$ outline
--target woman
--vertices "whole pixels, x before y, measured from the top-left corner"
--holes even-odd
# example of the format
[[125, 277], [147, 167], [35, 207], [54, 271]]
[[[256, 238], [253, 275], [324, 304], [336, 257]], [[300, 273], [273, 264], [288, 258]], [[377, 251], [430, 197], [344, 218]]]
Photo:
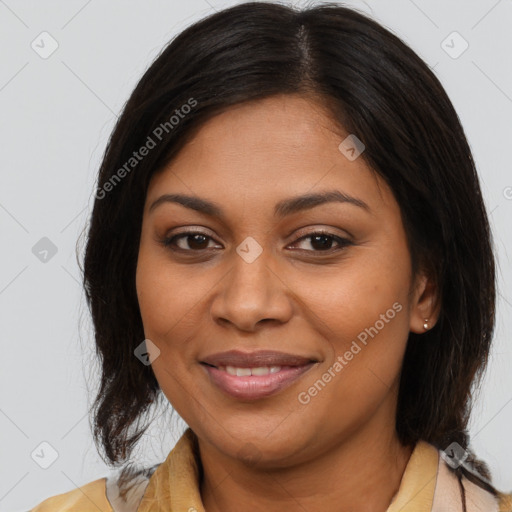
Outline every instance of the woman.
[[494, 327], [495, 270], [489, 225], [471, 152], [454, 108], [438, 80], [420, 58], [398, 38], [365, 15], [332, 3], [302, 10], [271, 3], [248, 3], [221, 11], [193, 25], [175, 38], [146, 72], [127, 103], [110, 140], [101, 167], [84, 262], [84, 284], [95, 327], [97, 348], [102, 360], [102, 382], [94, 407], [95, 439], [109, 464], [125, 463], [146, 428], [137, 423], [163, 395], [190, 427], [163, 463], [138, 472], [128, 465], [118, 478], [101, 479], [42, 502], [35, 510], [204, 511], [277, 510], [398, 512], [512, 510], [512, 497], [494, 489], [487, 468], [469, 452], [467, 431], [472, 391], [486, 364]]

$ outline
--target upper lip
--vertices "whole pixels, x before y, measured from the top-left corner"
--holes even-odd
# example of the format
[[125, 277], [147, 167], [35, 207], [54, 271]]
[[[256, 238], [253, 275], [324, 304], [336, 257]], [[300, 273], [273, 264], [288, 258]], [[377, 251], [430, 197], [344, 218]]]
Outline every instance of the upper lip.
[[269, 350], [263, 350], [251, 352], [244, 352], [236, 350], [229, 350], [231, 351], [216, 353], [203, 358], [201, 362], [217, 367], [224, 366], [229, 366], [241, 368], [253, 368], [265, 366], [301, 366], [316, 361], [310, 358], [292, 354]]

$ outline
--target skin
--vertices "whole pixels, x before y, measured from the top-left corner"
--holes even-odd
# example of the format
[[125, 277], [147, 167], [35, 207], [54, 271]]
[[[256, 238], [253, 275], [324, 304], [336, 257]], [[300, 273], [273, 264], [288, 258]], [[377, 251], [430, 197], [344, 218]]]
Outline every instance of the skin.
[[[409, 331], [422, 334], [425, 317], [433, 327], [437, 318], [434, 287], [424, 275], [411, 276], [411, 263], [399, 207], [389, 187], [360, 158], [350, 161], [337, 147], [348, 134], [335, 124], [320, 104], [305, 96], [281, 95], [235, 106], [206, 122], [170, 165], [152, 177], [146, 197], [136, 278], [137, 292], [145, 334], [161, 351], [151, 366], [165, 396], [198, 437], [204, 475], [199, 488], [207, 512], [248, 510], [279, 511], [286, 509], [314, 511], [385, 511], [398, 489], [412, 449], [400, 444], [394, 427], [399, 375]], [[209, 354], [233, 349], [247, 350], [272, 349], [313, 358], [319, 362], [291, 386], [270, 397], [248, 402], [230, 397], [213, 385], [200, 361]], [[382, 329], [305, 405], [298, 400], [299, 393], [306, 392], [348, 350], [358, 334], [376, 323], [397, 302], [403, 307]], [[293, 196], [335, 189], [366, 202], [371, 211], [349, 203], [330, 202], [280, 218], [273, 215], [275, 203]], [[203, 214], [175, 203], [165, 202], [150, 211], [149, 206], [162, 195], [173, 193], [193, 195], [217, 202], [225, 218]], [[235, 250], [249, 236], [264, 250], [252, 263], [245, 261]], [[322, 230], [351, 241], [341, 248], [333, 237], [319, 242], [307, 237]], [[161, 240], [191, 230], [201, 231], [207, 238], [182, 237], [167, 248]]]

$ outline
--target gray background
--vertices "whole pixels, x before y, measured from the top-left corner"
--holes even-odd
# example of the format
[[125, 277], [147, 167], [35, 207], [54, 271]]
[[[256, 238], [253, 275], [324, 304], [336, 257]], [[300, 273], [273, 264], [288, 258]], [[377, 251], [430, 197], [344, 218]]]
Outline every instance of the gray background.
[[[237, 3], [211, 0], [165, 1], [0, 1], [0, 107], [1, 175], [0, 196], [1, 247], [0, 296], [2, 354], [0, 374], [0, 511], [22, 511], [47, 498], [109, 474], [109, 469], [100, 459], [93, 444], [86, 413], [97, 378], [97, 366], [93, 360], [92, 330], [80, 285], [74, 247], [89, 217], [97, 168], [116, 117], [140, 77], [163, 46], [179, 31], [212, 11]], [[407, 42], [435, 71], [452, 100], [468, 136], [481, 177], [483, 191], [493, 227], [498, 258], [500, 288], [495, 343], [482, 392], [476, 401], [471, 427], [473, 449], [490, 465], [498, 488], [512, 492], [512, 374], [511, 250], [512, 246], [512, 175], [509, 155], [512, 137], [511, 0], [436, 1], [410, 0], [344, 2], [368, 13]], [[143, 464], [163, 461], [184, 427], [183, 421], [169, 423], [165, 414], [157, 419], [134, 456]], [[55, 52], [44, 59], [30, 46], [34, 40], [39, 52], [50, 50], [52, 41], [42, 33], [46, 30], [59, 45]], [[51, 462], [52, 450], [40, 443], [50, 443], [58, 457], [47, 470], [39, 465]], [[465, 42], [453, 33], [457, 31], [470, 46], [459, 56]], [[34, 451], [45, 456], [31, 458]]]

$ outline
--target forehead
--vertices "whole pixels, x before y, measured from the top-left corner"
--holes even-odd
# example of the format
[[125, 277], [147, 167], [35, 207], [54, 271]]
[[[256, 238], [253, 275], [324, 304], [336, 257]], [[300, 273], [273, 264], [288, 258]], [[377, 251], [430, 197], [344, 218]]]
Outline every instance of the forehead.
[[236, 199], [242, 197], [247, 201], [262, 203], [276, 203], [284, 197], [304, 194], [318, 190], [334, 189], [360, 197], [363, 201], [373, 203], [377, 209], [392, 206], [393, 201], [384, 181], [372, 171], [361, 157], [351, 161], [339, 150], [339, 145], [349, 134], [340, 126], [336, 124], [322, 105], [308, 98], [297, 95], [279, 95], [261, 100], [248, 102], [231, 107], [204, 123], [193, 137], [167, 167], [152, 177], [147, 194], [147, 203], [151, 203], [162, 193], [181, 192], [210, 198], [218, 202], [227, 202], [234, 207], [237, 203]]

